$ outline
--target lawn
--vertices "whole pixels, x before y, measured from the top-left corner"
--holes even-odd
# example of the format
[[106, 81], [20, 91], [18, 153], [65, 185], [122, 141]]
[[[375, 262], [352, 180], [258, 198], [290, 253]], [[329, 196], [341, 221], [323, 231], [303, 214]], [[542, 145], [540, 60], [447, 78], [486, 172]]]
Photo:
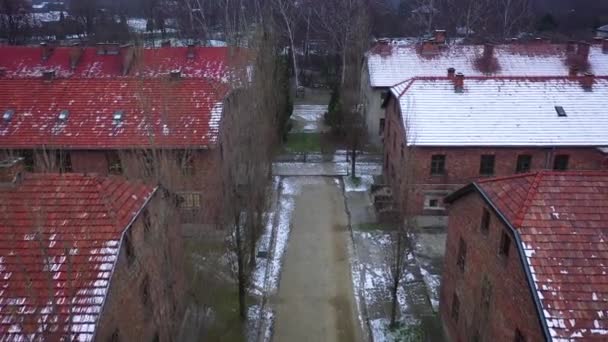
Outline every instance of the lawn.
[[286, 142], [284, 146], [285, 152], [290, 153], [297, 153], [318, 152], [322, 152], [321, 135], [318, 133], [293, 133], [289, 134]]

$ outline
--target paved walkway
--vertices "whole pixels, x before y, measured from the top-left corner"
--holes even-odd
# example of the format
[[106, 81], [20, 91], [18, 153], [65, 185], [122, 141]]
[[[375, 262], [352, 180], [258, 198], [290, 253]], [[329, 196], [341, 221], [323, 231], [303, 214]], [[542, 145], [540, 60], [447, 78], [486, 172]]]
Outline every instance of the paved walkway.
[[362, 341], [351, 277], [347, 246], [349, 234], [341, 188], [334, 178], [322, 178], [322, 181], [304, 186], [296, 197], [289, 243], [285, 256], [278, 294], [271, 300], [276, 309], [276, 317], [274, 333], [274, 341], [346, 341]]

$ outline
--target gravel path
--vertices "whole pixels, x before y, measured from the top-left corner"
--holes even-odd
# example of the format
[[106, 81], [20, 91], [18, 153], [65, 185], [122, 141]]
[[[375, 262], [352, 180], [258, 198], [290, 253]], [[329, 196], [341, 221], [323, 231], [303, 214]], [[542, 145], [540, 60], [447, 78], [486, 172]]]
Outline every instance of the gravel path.
[[324, 178], [318, 183], [303, 186], [300, 193], [296, 198], [289, 244], [285, 256], [278, 294], [270, 300], [276, 310], [276, 318], [274, 332], [274, 342], [287, 341], [291, 342], [308, 341], [336, 341], [353, 342], [362, 341], [353, 291], [347, 247], [347, 242], [350, 237], [347, 226], [347, 220], [341, 190], [334, 178]]

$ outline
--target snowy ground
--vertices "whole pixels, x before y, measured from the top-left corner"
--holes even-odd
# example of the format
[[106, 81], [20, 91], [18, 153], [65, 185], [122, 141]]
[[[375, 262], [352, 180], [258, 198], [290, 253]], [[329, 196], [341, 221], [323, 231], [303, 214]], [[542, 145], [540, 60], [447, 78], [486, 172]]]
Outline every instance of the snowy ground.
[[307, 105], [302, 104], [294, 106], [292, 117], [293, 127], [291, 131], [293, 133], [303, 133], [324, 132], [328, 130], [328, 127], [323, 122], [323, 115], [327, 110], [327, 105]]
[[[383, 226], [376, 223], [369, 190], [373, 180], [368, 176], [354, 182], [348, 177], [344, 177], [345, 195], [351, 220], [354, 248], [352, 267], [353, 286], [358, 294], [362, 312], [366, 318], [368, 327], [371, 332], [373, 341], [394, 341], [401, 340], [404, 336], [389, 330], [391, 297], [389, 291], [392, 278], [390, 271], [390, 262], [389, 253], [391, 249], [392, 227]], [[411, 328], [420, 329], [426, 340], [435, 341], [441, 341], [440, 329], [432, 309], [424, 279], [428, 272], [420, 269], [411, 250], [407, 255], [407, 259], [397, 298], [399, 303], [400, 322], [406, 329]]]

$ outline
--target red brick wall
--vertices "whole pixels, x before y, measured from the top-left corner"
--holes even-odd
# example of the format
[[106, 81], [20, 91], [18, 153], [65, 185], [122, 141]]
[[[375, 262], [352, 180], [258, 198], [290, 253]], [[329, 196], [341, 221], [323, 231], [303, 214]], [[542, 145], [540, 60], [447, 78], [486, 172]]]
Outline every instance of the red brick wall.
[[[489, 208], [491, 216], [488, 234], [482, 233], [480, 228], [482, 213], [485, 203], [479, 194], [473, 193], [456, 201], [449, 209], [449, 222], [440, 298], [440, 314], [447, 335], [451, 341], [472, 341], [475, 334], [479, 333], [479, 341], [513, 341], [515, 330], [519, 329], [528, 341], [544, 341], [543, 336], [531, 293], [517, 249], [516, 242], [513, 237], [508, 257], [498, 255], [501, 232], [509, 230]], [[488, 306], [485, 310], [481, 304], [482, 294], [482, 281], [485, 276], [492, 288]], [[461, 237], [467, 244], [464, 272], [457, 266], [459, 243]], [[459, 315], [457, 323], [452, 317], [452, 302], [454, 293], [458, 294], [460, 305]]]
[[[405, 133], [397, 102], [394, 97], [389, 100], [386, 110], [385, 141], [385, 164], [384, 174], [394, 193], [401, 193], [400, 197], [408, 204], [401, 203], [402, 208], [411, 214], [418, 215], [434, 213], [423, 210], [424, 196], [430, 192], [443, 190], [447, 193], [474, 180], [485, 177], [479, 174], [481, 154], [495, 155], [495, 171], [493, 176], [502, 176], [515, 174], [518, 155], [527, 154], [532, 156], [531, 171], [553, 168], [553, 159], [556, 154], [569, 154], [568, 168], [576, 170], [595, 170], [606, 167], [607, 156], [594, 148], [558, 148], [510, 147], [408, 147], [401, 143], [405, 141]], [[431, 157], [435, 154], [442, 154], [446, 156], [445, 167], [445, 174], [440, 176], [433, 176], [430, 171]], [[409, 197], [404, 196], [404, 178], [408, 172], [413, 180], [406, 186], [411, 189]], [[406, 169], [407, 164], [411, 169]]]
[[[130, 262], [126, 254], [124, 237], [122, 242], [119, 257], [110, 283], [110, 287], [97, 328], [96, 341], [112, 341], [111, 336], [116, 333], [121, 341], [153, 341], [157, 333], [160, 341], [175, 341], [184, 311], [186, 294], [183, 269], [184, 261], [180, 239], [177, 228], [178, 222], [175, 211], [171, 210], [169, 205], [162, 200], [162, 193], [158, 192], [148, 206], [151, 225], [150, 230], [145, 231], [141, 213], [128, 232], [132, 245], [133, 257]], [[147, 298], [144, 299], [144, 289], [147, 282]]]

